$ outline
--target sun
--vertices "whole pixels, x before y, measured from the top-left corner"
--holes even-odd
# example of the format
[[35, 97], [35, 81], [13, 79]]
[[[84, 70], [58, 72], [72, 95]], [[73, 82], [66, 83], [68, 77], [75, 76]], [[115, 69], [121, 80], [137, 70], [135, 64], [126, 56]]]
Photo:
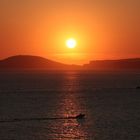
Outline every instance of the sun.
[[72, 39], [68, 39], [66, 42], [66, 46], [69, 48], [71, 48], [71, 49], [76, 47], [77, 43], [75, 39], [71, 38]]

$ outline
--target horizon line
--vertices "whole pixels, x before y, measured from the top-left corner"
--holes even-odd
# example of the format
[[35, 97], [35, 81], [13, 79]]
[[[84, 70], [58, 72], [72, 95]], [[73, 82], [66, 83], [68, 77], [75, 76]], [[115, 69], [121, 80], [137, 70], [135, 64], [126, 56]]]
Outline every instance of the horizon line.
[[[67, 64], [69, 65], [77, 65], [81, 66], [87, 64], [88, 64], [93, 61], [117, 61], [121, 60], [119, 61], [123, 60], [127, 60], [134, 59], [132, 60], [136, 59], [140, 59], [140, 57], [128, 57], [124, 58], [120, 58], [116, 59], [118, 58], [114, 59], [97, 59], [89, 60], [88, 63], [79, 64]], [[66, 63], [60, 62], [56, 60], [50, 59], [49, 59], [46, 57], [41, 56], [37, 55], [34, 55], [30, 54], [32, 55], [28, 54], [16, 54], [18, 55], [13, 55], [6, 57], [2, 59], [0, 59], [0, 61], [6, 60], [6, 59], [14, 57], [23, 56], [39, 57], [44, 59], [56, 62], [63, 64], [66, 64], [67, 65]]]

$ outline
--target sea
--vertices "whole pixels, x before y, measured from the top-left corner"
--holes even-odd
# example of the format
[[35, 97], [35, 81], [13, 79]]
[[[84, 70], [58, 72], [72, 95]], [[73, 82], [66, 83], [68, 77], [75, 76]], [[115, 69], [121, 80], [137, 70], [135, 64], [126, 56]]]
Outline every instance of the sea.
[[[135, 87], [140, 86], [140, 72], [125, 72], [81, 71], [56, 71], [27, 71], [21, 72], [12, 71], [8, 72], [2, 71], [0, 73], [0, 140], [140, 140], [140, 89]], [[85, 114], [85, 118], [77, 119], [75, 116], [79, 115], [80, 113]]]

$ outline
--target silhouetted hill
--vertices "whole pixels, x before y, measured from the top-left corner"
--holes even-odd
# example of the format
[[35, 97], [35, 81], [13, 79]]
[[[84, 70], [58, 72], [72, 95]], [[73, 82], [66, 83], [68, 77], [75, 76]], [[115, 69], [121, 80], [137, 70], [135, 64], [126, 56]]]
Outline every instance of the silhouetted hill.
[[64, 64], [50, 60], [46, 59], [42, 57], [37, 56], [23, 55], [19, 55], [17, 56], [13, 56], [6, 59], [0, 61], [0, 70], [20, 70], [28, 69], [35, 70], [41, 70], [46, 69], [44, 70], [55, 69], [67, 69], [67, 70], [71, 69], [93, 70], [110, 70], [114, 71], [119, 70], [140, 70], [140, 58], [133, 59], [129, 59], [111, 60], [100, 60], [92, 61], [88, 64], [86, 64], [82, 67], [83, 66], [74, 65], [70, 65]]
[[134, 59], [128, 59], [112, 60], [100, 60], [92, 61], [88, 64], [85, 64], [84, 67], [86, 69], [101, 70], [114, 70], [112, 71], [121, 70], [140, 70], [140, 58], [136, 58]]
[[69, 69], [74, 67], [78, 67], [76, 66], [68, 65], [53, 61], [37, 56], [21, 55], [17, 55], [19, 56], [13, 56], [6, 59], [0, 61], [0, 69]]

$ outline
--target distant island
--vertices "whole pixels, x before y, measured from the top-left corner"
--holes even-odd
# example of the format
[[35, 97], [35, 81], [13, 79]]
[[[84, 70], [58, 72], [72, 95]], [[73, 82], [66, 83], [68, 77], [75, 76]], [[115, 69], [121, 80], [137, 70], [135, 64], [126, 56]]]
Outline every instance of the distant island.
[[83, 67], [86, 69], [99, 70], [109, 70], [113, 71], [122, 70], [140, 70], [140, 58], [131, 58], [129, 59], [110, 60], [102, 60], [90, 61], [90, 63], [89, 64], [85, 64]]
[[19, 55], [15, 56], [9, 57], [3, 60], [0, 60], [0, 70], [53, 70], [59, 70], [57, 69], [64, 70], [74, 69], [79, 70], [116, 70], [140, 70], [140, 58], [123, 59], [117, 60], [100, 60], [92, 61], [88, 64], [84, 64], [83, 66], [75, 65], [70, 65], [57, 62], [41, 57], [37, 56], [23, 55]]
[[69, 65], [57, 62], [41, 57], [37, 56], [23, 55], [18, 55], [16, 56], [12, 56], [0, 61], [0, 69], [2, 70], [6, 70], [4, 69], [9, 70], [42, 70], [63, 69], [71, 69], [75, 68], [73, 69], [80, 67], [76, 65]]

